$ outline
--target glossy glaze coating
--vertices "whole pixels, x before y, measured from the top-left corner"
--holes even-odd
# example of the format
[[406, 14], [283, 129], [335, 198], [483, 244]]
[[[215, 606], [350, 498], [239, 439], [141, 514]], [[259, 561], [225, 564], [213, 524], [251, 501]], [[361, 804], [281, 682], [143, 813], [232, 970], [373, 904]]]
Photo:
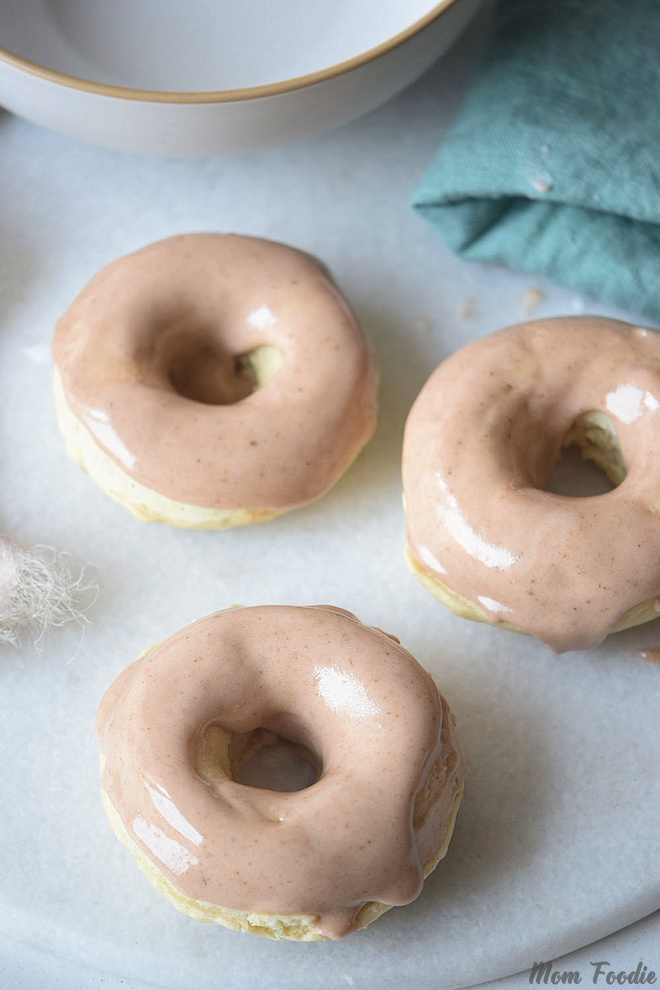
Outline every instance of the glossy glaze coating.
[[[362, 624], [348, 612], [330, 607], [264, 606], [223, 611], [189, 626], [128, 667], [107, 691], [97, 714], [97, 734], [105, 762], [101, 784], [130, 835], [180, 891], [196, 899], [229, 907], [279, 915], [316, 914], [319, 933], [338, 939], [356, 927], [358, 913], [365, 903], [405, 904], [420, 894], [424, 869], [443, 842], [465, 772], [453, 717], [431, 678], [395, 639]], [[248, 787], [221, 774], [200, 776], [198, 758], [211, 725], [237, 735], [264, 728], [310, 749], [323, 767], [319, 780], [303, 791], [285, 793]], [[426, 796], [427, 810], [418, 816], [415, 800], [432, 776], [439, 793]]]
[[[539, 638], [558, 651], [595, 646], [614, 629], [624, 612], [660, 593], [660, 337], [653, 332], [608, 319], [577, 317], [532, 322], [505, 330], [470, 344], [445, 361], [429, 379], [410, 413], [404, 440], [403, 473], [410, 552], [427, 574], [485, 611], [494, 623], [507, 622]], [[610, 493], [575, 499], [543, 491], [571, 426], [580, 418], [595, 411], [606, 415], [615, 429], [627, 475]]]
[[[334, 483], [372, 433], [375, 425], [377, 377], [373, 353], [325, 269], [311, 256], [280, 244], [236, 235], [191, 234], [160, 241], [105, 267], [85, 288], [58, 324], [52, 349], [69, 407], [104, 451], [133, 479], [150, 489], [184, 504], [225, 509], [288, 509], [319, 497]], [[272, 378], [254, 392], [242, 366], [264, 344], [277, 349], [283, 362]]]

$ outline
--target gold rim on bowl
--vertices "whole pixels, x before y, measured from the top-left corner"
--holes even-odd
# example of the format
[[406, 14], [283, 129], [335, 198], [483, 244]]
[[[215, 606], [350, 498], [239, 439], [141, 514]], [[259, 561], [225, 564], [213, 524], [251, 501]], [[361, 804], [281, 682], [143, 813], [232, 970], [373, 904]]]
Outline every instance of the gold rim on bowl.
[[304, 88], [346, 73], [380, 57], [412, 38], [456, 4], [459, 0], [440, 0], [428, 13], [400, 32], [380, 44], [357, 55], [326, 68], [278, 82], [240, 88], [214, 91], [160, 91], [100, 83], [64, 73], [33, 62], [0, 46], [0, 60], [14, 67], [63, 86], [106, 96], [137, 101], [180, 104], [222, 103], [254, 99], [281, 94]]

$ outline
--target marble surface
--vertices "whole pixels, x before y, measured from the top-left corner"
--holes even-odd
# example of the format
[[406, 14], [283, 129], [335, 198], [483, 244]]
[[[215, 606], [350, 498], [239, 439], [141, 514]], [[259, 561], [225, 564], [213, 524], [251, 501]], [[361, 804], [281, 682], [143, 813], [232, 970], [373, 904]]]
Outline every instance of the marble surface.
[[[551, 973], [578, 973], [581, 984], [606, 987], [608, 972], [629, 974], [637, 972], [639, 967], [648, 977], [652, 972], [660, 982], [660, 911], [624, 929], [568, 955], [551, 961]], [[139, 990], [156, 984], [136, 981], [68, 961], [48, 953], [0, 937], [0, 977], [15, 990]], [[495, 981], [479, 984], [480, 990], [522, 990], [529, 985], [534, 972], [530, 969]], [[332, 988], [346, 986], [359, 988], [360, 984], [346, 980], [327, 985]], [[596, 969], [598, 963], [603, 963], [602, 968]], [[533, 962], [548, 962], [544, 959]]]
[[[2, 528], [16, 538], [65, 548], [97, 577], [100, 593], [83, 626], [50, 633], [36, 648], [3, 649], [0, 659], [0, 856], [0, 962], [17, 988], [78, 986], [57, 976], [82, 966], [79, 986], [131, 986], [139, 980], [175, 990], [197, 987], [380, 988], [406, 985], [439, 990], [507, 976], [502, 986], [519, 987], [508, 975], [591, 943], [659, 908], [658, 796], [660, 671], [636, 658], [636, 649], [659, 644], [657, 623], [613, 637], [598, 651], [557, 656], [526, 638], [462, 621], [444, 611], [403, 569], [399, 460], [404, 417], [421, 385], [439, 361], [463, 343], [526, 317], [586, 312], [628, 316], [520, 273], [459, 262], [408, 207], [410, 196], [461, 96], [479, 33], [474, 31], [448, 59], [395, 101], [347, 128], [292, 146], [234, 158], [182, 162], [130, 157], [87, 147], [0, 115], [0, 380], [4, 399], [0, 430]], [[395, 633], [437, 679], [456, 711], [472, 770], [451, 850], [414, 905], [391, 912], [366, 932], [338, 944], [275, 944], [194, 923], [159, 899], [109, 831], [98, 798], [94, 711], [106, 686], [144, 647], [209, 611], [237, 602], [331, 602]], [[377, 348], [382, 369], [381, 414], [376, 437], [337, 487], [318, 504], [263, 526], [221, 534], [180, 532], [138, 522], [102, 495], [64, 454], [51, 409], [49, 344], [54, 322], [89, 277], [109, 259], [160, 237], [189, 230], [233, 230], [287, 241], [320, 256], [331, 268]], [[610, 943], [613, 952], [635, 954], [638, 941]]]

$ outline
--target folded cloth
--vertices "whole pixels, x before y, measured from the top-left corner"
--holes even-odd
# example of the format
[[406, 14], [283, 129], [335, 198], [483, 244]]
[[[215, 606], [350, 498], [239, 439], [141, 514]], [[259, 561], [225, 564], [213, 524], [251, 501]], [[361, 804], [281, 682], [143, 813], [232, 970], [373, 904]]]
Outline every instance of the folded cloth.
[[502, 0], [496, 9], [490, 49], [467, 98], [431, 167], [414, 195], [413, 206], [437, 228], [452, 249], [466, 259], [504, 262], [515, 268], [540, 273], [563, 285], [660, 320], [660, 0]]

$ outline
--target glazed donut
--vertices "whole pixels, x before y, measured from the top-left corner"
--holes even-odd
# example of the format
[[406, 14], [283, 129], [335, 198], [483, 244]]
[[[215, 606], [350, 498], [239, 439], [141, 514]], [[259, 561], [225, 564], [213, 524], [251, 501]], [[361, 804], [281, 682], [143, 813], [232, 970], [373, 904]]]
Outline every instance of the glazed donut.
[[377, 376], [374, 355], [326, 270], [312, 257], [282, 244], [236, 235], [196, 234], [171, 237], [115, 261], [96, 275], [57, 324], [54, 342], [56, 412], [68, 452], [107, 494], [142, 519], [195, 528], [225, 528], [265, 520], [319, 498], [336, 482], [374, 432], [376, 413]]
[[[395, 638], [360, 623], [351, 613], [331, 607], [266, 606], [228, 609], [196, 622], [142, 656], [120, 674], [103, 698], [96, 719], [101, 754], [103, 799], [112, 828], [159, 891], [181, 911], [197, 919], [278, 939], [310, 941], [341, 937], [370, 923], [391, 906], [409, 903], [419, 894], [424, 878], [446, 853], [463, 788], [464, 764], [454, 718], [431, 678]], [[314, 784], [293, 793], [249, 786], [239, 781], [241, 766], [259, 748], [277, 739], [306, 752], [320, 775]]]
[[[407, 565], [429, 591], [459, 615], [528, 633], [559, 651], [596, 646], [610, 633], [656, 618], [660, 578], [660, 336], [608, 318], [576, 317], [539, 320], [504, 330], [461, 348], [433, 373], [414, 404], [406, 425], [403, 456], [403, 481], [408, 530]], [[604, 495], [569, 497], [544, 491], [563, 446], [574, 444], [605, 471], [616, 488]]]

